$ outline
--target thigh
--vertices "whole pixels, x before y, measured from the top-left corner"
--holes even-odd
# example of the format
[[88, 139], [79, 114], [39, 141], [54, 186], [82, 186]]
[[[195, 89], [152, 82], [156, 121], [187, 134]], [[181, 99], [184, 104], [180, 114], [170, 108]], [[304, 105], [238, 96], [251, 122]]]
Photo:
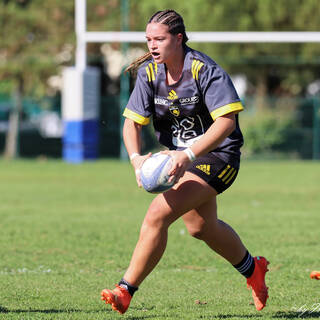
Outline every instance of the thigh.
[[152, 202], [149, 208], [146, 218], [157, 219], [162, 221], [166, 221], [168, 225], [190, 210], [200, 207], [202, 204], [206, 203], [211, 199], [216, 197], [217, 192], [202, 179], [190, 172], [185, 172], [184, 176], [179, 181], [175, 186], [166, 192], [158, 195]]

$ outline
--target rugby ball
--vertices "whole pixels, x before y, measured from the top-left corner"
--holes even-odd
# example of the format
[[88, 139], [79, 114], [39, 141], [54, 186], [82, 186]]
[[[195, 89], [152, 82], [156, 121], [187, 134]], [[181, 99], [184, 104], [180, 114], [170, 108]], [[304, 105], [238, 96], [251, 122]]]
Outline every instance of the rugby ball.
[[165, 191], [169, 189], [174, 185], [174, 181], [169, 183], [168, 181], [170, 177], [168, 173], [172, 165], [172, 159], [169, 155], [160, 153], [155, 153], [150, 157], [146, 159], [141, 168], [140, 173], [140, 178], [143, 188], [147, 191], [151, 193], [160, 193]]

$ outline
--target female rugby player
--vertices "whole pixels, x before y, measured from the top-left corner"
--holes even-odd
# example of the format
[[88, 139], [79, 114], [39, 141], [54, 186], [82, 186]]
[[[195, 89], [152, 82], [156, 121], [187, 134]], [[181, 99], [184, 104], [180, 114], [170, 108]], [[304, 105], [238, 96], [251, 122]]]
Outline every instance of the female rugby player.
[[135, 170], [138, 185], [142, 186], [139, 179], [139, 168], [149, 155], [141, 155], [141, 127], [147, 125], [152, 117], [156, 136], [161, 144], [168, 148], [168, 153], [174, 158], [170, 174], [176, 182], [173, 188], [155, 197], [147, 212], [140, 231], [140, 236], [132, 256], [130, 264], [123, 277], [114, 290], [104, 289], [101, 293], [102, 299], [114, 309], [122, 313], [126, 312], [135, 291], [157, 264], [165, 251], [169, 226], [181, 216], [187, 229], [192, 236], [205, 242], [209, 247], [228, 261], [247, 279], [247, 285], [251, 288], [256, 309], [261, 310], [265, 307], [268, 296], [268, 289], [265, 283], [268, 261], [263, 257], [252, 257], [234, 230], [227, 224], [217, 218], [217, 209], [216, 196], [231, 186], [237, 176], [240, 160], [240, 148], [244, 142], [238, 120], [238, 113], [242, 111], [243, 107], [230, 79], [224, 70], [205, 54], [192, 49], [185, 44], [188, 40], [182, 16], [172, 10], [163, 10], [155, 13], [150, 19], [146, 28], [146, 38], [149, 52], [131, 65], [129, 69], [139, 67], [135, 87], [124, 112], [125, 120], [123, 131], [124, 141], [132, 164]]

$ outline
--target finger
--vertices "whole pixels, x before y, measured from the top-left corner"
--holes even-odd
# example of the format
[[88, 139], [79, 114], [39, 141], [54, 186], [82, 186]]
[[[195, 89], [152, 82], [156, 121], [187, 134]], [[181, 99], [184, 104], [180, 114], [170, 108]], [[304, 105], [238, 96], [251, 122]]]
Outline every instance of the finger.
[[168, 180], [168, 183], [170, 183], [176, 180], [175, 176], [173, 175], [172, 174]]
[[142, 187], [140, 176], [140, 169], [136, 169], [135, 172], [136, 176], [136, 180], [139, 187]]
[[172, 155], [171, 158], [171, 167], [168, 173], [170, 175], [175, 175], [178, 169], [177, 165], [176, 160]]
[[170, 177], [168, 181], [170, 184], [172, 181], [176, 181], [174, 182], [176, 183], [180, 177], [180, 173], [181, 169], [180, 171], [179, 167], [175, 167], [174, 169], [173, 167], [172, 173], [169, 173]]
[[141, 167], [146, 160], [152, 156], [152, 153], [151, 152], [149, 153], [146, 155], [145, 155], [141, 158], [139, 167]]
[[175, 178], [175, 183], [177, 183], [184, 174], [185, 173], [185, 169], [186, 168], [182, 167], [180, 168], [176, 171], [176, 172], [174, 176]]
[[171, 168], [168, 173], [171, 177], [172, 176], [176, 175], [177, 170], [176, 169], [175, 167], [171, 167]]
[[148, 158], [151, 157], [152, 153], [150, 152], [142, 157], [144, 157], [146, 159]]

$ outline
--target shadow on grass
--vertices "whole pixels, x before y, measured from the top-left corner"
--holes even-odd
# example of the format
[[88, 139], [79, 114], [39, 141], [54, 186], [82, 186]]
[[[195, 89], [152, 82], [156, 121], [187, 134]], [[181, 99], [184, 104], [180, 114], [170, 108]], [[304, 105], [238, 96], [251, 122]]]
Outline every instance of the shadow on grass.
[[277, 318], [282, 319], [299, 319], [316, 318], [320, 318], [320, 312], [316, 311], [315, 312], [309, 311], [304, 312], [290, 311], [289, 312], [279, 311], [272, 316], [272, 318], [277, 319]]
[[[104, 313], [115, 312], [112, 310], [90, 310], [70, 309], [12, 309], [8, 309], [4, 307], [0, 306], [0, 314], [5, 313], [5, 314], [14, 313], [38, 313], [49, 314], [70, 313]], [[131, 316], [127, 317], [126, 319], [135, 320], [139, 320], [155, 318], [158, 316], [156, 315], [146, 315], [144, 316], [136, 316], [138, 317]]]
[[[279, 311], [272, 315], [273, 320], [274, 319], [306, 319], [311, 318], [315, 319], [316, 318], [320, 318], [320, 312], [316, 311], [312, 312], [310, 311], [302, 312], [290, 311], [286, 312], [282, 311]], [[217, 314], [219, 315], [212, 316], [208, 316], [208, 318], [202, 318], [205, 319], [224, 319], [241, 318], [245, 319], [256, 318], [260, 318], [264, 316], [260, 314], [259, 315], [255, 314], [251, 315], [247, 315], [227, 314]]]
[[104, 312], [100, 310], [89, 310], [69, 309], [9, 309], [0, 306], [0, 313], [45, 313], [49, 314], [60, 313], [78, 313], [76, 312], [83, 313], [87, 313]]
[[126, 316], [126, 320], [140, 320], [147, 319], [156, 318], [160, 316], [158, 315], [148, 315], [144, 316]]
[[[261, 315], [251, 315], [253, 314], [248, 315], [230, 314], [217, 314], [219, 315], [210, 316], [209, 315], [207, 319], [233, 319], [231, 318], [242, 319], [259, 318], [263, 316]], [[202, 318], [205, 319], [207, 318]]]

